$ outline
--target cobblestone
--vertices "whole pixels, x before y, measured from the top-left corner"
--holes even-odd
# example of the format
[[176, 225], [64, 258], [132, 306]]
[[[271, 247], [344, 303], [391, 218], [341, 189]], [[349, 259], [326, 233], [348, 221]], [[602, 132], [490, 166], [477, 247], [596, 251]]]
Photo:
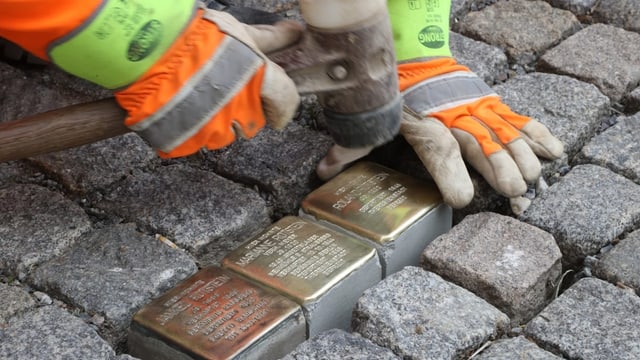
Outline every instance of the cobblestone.
[[423, 267], [473, 292], [495, 306], [509, 316], [513, 327], [526, 323], [551, 301], [561, 275], [561, 253], [551, 235], [539, 229], [509, 217], [490, 213], [482, 213], [468, 216], [449, 232], [437, 238], [427, 246], [423, 254]]
[[640, 230], [637, 230], [625, 237], [608, 252], [604, 254], [600, 260], [595, 264], [594, 269], [595, 275], [612, 283], [630, 287], [636, 291], [640, 296]]
[[0, 191], [0, 242], [3, 248], [0, 254], [0, 273], [16, 276], [21, 279], [25, 278], [33, 267], [57, 255], [70, 246], [84, 232], [88, 231], [91, 225], [88, 217], [81, 208], [61, 194], [36, 185], [16, 185]]
[[570, 359], [636, 359], [640, 357], [640, 344], [637, 333], [637, 325], [640, 321], [640, 297], [620, 289], [609, 283], [593, 278], [587, 278], [579, 281], [552, 303], [527, 325], [524, 333], [545, 349], [556, 352]]
[[107, 321], [100, 325], [100, 334], [114, 346], [122, 347], [127, 328], [134, 313], [153, 298], [168, 290], [180, 281], [196, 271], [196, 265], [187, 254], [172, 248], [151, 237], [138, 233], [132, 223], [101, 228], [81, 236], [74, 245], [62, 255], [40, 266], [33, 274], [34, 285], [50, 293], [60, 296], [89, 314], [100, 314]]
[[606, 130], [602, 133], [595, 137], [585, 146], [580, 151], [577, 161], [584, 163], [589, 163], [603, 166], [640, 184], [640, 145], [637, 139], [640, 128], [640, 113], [633, 116], [617, 118], [616, 124]]
[[[636, 0], [452, 0], [452, 53], [491, 86], [514, 111], [537, 118], [565, 143], [565, 154], [557, 161], [543, 161], [543, 174], [550, 187], [536, 194], [530, 209], [519, 218], [510, 212], [508, 201], [491, 189], [479, 175], [470, 170], [476, 193], [472, 205], [454, 211], [455, 228], [426, 251], [442, 275], [416, 267], [407, 268], [366, 291], [355, 311], [350, 332], [331, 330], [304, 343], [285, 359], [340, 358], [466, 359], [477, 351], [473, 359], [640, 359], [637, 325], [640, 321], [640, 181], [638, 137], [640, 102], [640, 3]], [[0, 164], [0, 359], [87, 359], [132, 360], [124, 337], [133, 312], [200, 266], [217, 265], [225, 255], [284, 215], [295, 215], [300, 198], [320, 184], [313, 169], [331, 143], [326, 134], [323, 114], [314, 96], [305, 96], [299, 115], [284, 131], [263, 130], [254, 140], [240, 141], [220, 151], [204, 151], [183, 160], [161, 160], [133, 134], [54, 154]], [[109, 97], [111, 93], [49, 66], [20, 66], [0, 62], [0, 123], [64, 106]], [[419, 178], [431, 178], [405, 141], [399, 138], [377, 149], [367, 159]], [[296, 0], [229, 0], [232, 5], [252, 6], [294, 19], [301, 19]], [[522, 274], [496, 273], [501, 259], [510, 249], [524, 252]], [[535, 311], [505, 305], [528, 297], [526, 290], [545, 288]], [[558, 276], [557, 253], [551, 250], [554, 240], [560, 250], [563, 276], [555, 300], [549, 283]]]
[[94, 205], [98, 208], [121, 217], [127, 221], [137, 223], [150, 233], [164, 236], [178, 245], [188, 250], [197, 258], [201, 265], [217, 264], [225, 254], [234, 249], [252, 235], [270, 223], [266, 203], [256, 192], [212, 173], [195, 169], [179, 164], [168, 166], [160, 167], [150, 172], [136, 171], [121, 182]]
[[[610, 25], [596, 24], [587, 27], [572, 36], [544, 54], [540, 59], [539, 68], [551, 72], [568, 75], [595, 85], [614, 102], [621, 100], [626, 92], [633, 90], [640, 81], [640, 70], [637, 65], [640, 61], [640, 34], [628, 31]], [[628, 44], [625, 46], [619, 46], [615, 44]]]
[[593, 165], [579, 165], [539, 197], [533, 200], [530, 208], [521, 216], [522, 220], [547, 231], [554, 236], [563, 254], [563, 262], [568, 263], [576, 263], [586, 256], [596, 254], [603, 247], [620, 235], [636, 226], [640, 218], [640, 209], [637, 205], [640, 201], [640, 186], [604, 168]]
[[511, 360], [515, 359], [526, 360], [559, 360], [563, 358], [555, 355], [540, 348], [534, 343], [522, 336], [519, 336], [515, 338], [500, 340], [494, 343], [476, 357], [473, 359], [480, 360]]
[[518, 64], [527, 65], [533, 63], [542, 52], [578, 30], [579, 22], [571, 12], [554, 8], [542, 1], [534, 1], [516, 0], [514, 1], [500, 1], [477, 12], [471, 12], [457, 23], [454, 29], [467, 36], [505, 49], [508, 56]]
[[509, 317], [470, 292], [456, 285], [446, 282], [439, 276], [416, 267], [407, 267], [388, 277], [376, 286], [366, 291], [355, 306], [353, 318], [353, 327], [355, 331], [377, 344], [388, 348], [404, 359], [455, 359], [467, 356], [486, 341], [497, 337], [508, 329]]

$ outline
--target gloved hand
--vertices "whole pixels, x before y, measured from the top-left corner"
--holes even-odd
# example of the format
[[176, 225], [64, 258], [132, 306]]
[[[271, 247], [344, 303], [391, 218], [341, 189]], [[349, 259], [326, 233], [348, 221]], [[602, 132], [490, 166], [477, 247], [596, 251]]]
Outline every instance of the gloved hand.
[[[200, 10], [198, 17], [190, 26], [187, 34], [178, 39], [179, 44], [174, 44], [172, 57], [162, 67], [154, 66], [156, 71], [116, 94], [116, 99], [130, 113], [125, 124], [149, 141], [162, 157], [177, 157], [191, 154], [204, 147], [211, 149], [221, 148], [233, 142], [237, 137], [248, 138], [255, 136], [265, 123], [276, 129], [284, 127], [293, 117], [299, 101], [299, 96], [294, 83], [279, 66], [269, 60], [263, 53], [275, 50], [297, 41], [303, 28], [294, 21], [284, 21], [273, 25], [247, 25], [239, 22], [229, 14], [212, 10]], [[217, 42], [212, 53], [198, 53], [201, 47], [192, 48], [190, 42], [210, 43]], [[184, 58], [203, 58], [203, 64], [190, 64]], [[204, 48], [212, 48], [209, 43]]]
[[294, 115], [299, 98], [295, 85], [282, 69], [267, 59], [263, 52], [273, 51], [296, 41], [302, 35], [302, 26], [294, 22], [284, 22], [271, 26], [251, 26], [240, 23], [228, 14], [206, 9], [196, 0], [169, 2], [149, 0], [131, 1], [107, 0], [64, 0], [54, 1], [0, 1], [0, 36], [10, 40], [37, 56], [52, 62], [64, 71], [114, 91], [117, 101], [128, 113], [125, 124], [142, 136], [164, 157], [177, 157], [191, 154], [203, 147], [212, 149], [226, 146], [238, 137], [252, 137], [266, 124], [278, 128], [283, 127]]
[[[487, 181], [496, 191], [509, 198], [514, 212], [522, 212], [529, 204], [521, 197], [527, 190], [527, 183], [533, 183], [540, 177], [541, 167], [536, 155], [548, 159], [558, 158], [563, 152], [563, 144], [551, 134], [546, 127], [534, 119], [513, 113], [481, 79], [451, 58], [439, 58], [422, 62], [404, 63], [398, 66], [399, 83], [405, 102], [400, 132], [413, 148], [436, 183], [446, 203], [455, 208], [465, 207], [473, 199], [474, 189], [463, 159], [467, 160]], [[326, 180], [336, 175], [350, 163], [368, 154], [372, 148], [348, 149], [335, 145], [318, 165], [317, 171], [320, 178]]]
[[468, 161], [487, 181], [497, 191], [508, 198], [517, 198], [527, 192], [527, 183], [533, 183], [539, 178], [541, 170], [540, 163], [536, 155], [548, 159], [558, 158], [563, 152], [563, 144], [551, 134], [546, 127], [534, 119], [516, 114], [503, 104], [497, 94], [466, 67], [458, 64], [451, 58], [439, 58], [420, 62], [409, 62], [398, 65], [401, 92], [405, 101], [405, 109], [400, 132], [416, 152], [440, 189], [445, 201], [453, 207], [458, 208], [467, 205], [472, 199], [474, 190], [462, 158]]

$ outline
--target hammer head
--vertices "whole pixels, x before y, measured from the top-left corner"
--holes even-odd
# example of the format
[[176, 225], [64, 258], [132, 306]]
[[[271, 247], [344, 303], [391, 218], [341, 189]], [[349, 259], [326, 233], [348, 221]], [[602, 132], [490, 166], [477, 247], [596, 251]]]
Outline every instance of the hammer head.
[[[303, 17], [308, 24], [304, 35], [297, 45], [268, 54], [269, 58], [283, 68], [296, 84], [299, 94], [316, 94], [323, 109], [328, 130], [337, 144], [347, 148], [360, 148], [380, 145], [392, 139], [399, 131], [402, 108], [402, 101], [399, 93], [395, 57], [391, 27], [384, 1], [328, 1], [309, 0], [300, 2]], [[236, 7], [223, 1], [209, 1], [208, 7], [229, 12], [243, 22], [251, 24], [275, 23], [279, 17], [259, 10]], [[330, 14], [348, 20], [324, 21]], [[357, 17], [350, 8], [358, 10]]]

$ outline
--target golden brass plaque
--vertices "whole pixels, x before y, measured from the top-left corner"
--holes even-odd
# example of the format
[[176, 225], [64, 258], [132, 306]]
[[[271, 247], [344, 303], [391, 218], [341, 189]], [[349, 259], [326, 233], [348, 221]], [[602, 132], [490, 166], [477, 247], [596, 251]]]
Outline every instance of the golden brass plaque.
[[300, 308], [296, 303], [274, 292], [268, 291], [246, 281], [236, 275], [219, 268], [211, 267], [202, 270], [184, 281], [176, 287], [144, 307], [134, 316], [132, 328], [143, 327], [145, 333], [149, 333], [185, 353], [197, 358], [219, 360], [232, 358], [250, 346], [258, 339], [266, 334]]
[[376, 250], [352, 238], [310, 221], [301, 218], [289, 216], [278, 221], [251, 240], [229, 254], [222, 261], [223, 266], [264, 284], [291, 297], [299, 303], [304, 304], [317, 299], [336, 284], [375, 255]]
[[417, 179], [371, 162], [360, 162], [343, 172], [308, 195], [301, 203], [302, 210], [320, 220], [325, 220], [380, 244], [384, 244], [396, 239], [399, 234], [432, 209], [442, 203], [442, 198], [435, 184]]

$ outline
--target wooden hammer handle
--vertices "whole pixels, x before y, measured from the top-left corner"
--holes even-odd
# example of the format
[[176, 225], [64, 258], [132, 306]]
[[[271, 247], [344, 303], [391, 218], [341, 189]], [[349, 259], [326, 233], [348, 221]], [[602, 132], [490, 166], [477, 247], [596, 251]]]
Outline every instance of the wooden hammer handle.
[[83, 145], [120, 135], [130, 131], [123, 123], [126, 115], [124, 110], [120, 108], [113, 98], [70, 106], [36, 115], [16, 121], [5, 123], [0, 123], [0, 162], [20, 159]]

